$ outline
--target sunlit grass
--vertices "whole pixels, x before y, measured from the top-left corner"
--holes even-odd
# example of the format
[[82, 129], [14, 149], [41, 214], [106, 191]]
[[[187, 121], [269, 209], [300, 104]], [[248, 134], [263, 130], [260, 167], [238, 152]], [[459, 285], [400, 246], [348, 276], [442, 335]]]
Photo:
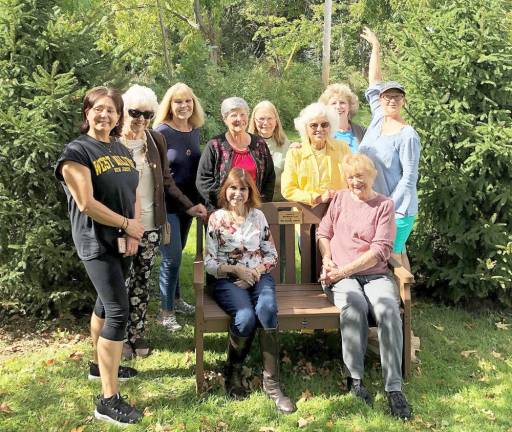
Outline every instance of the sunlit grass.
[[[415, 419], [407, 424], [389, 417], [378, 360], [369, 358], [365, 382], [376, 399], [373, 409], [357, 401], [343, 389], [341, 374], [341, 350], [337, 333], [312, 334], [282, 333], [282, 347], [292, 362], [282, 364], [282, 379], [291, 397], [298, 402], [298, 411], [290, 416], [278, 415], [261, 390], [253, 391], [248, 399], [240, 402], [229, 400], [217, 385], [205, 396], [197, 398], [195, 393], [194, 364], [193, 318], [180, 319], [185, 325], [182, 332], [171, 334], [154, 322], [158, 306], [157, 286], [153, 286], [149, 321], [148, 338], [155, 352], [147, 358], [130, 362], [140, 371], [139, 377], [121, 385], [122, 392], [148, 413], [143, 422], [129, 430], [146, 431], [184, 430], [191, 431], [258, 431], [262, 430], [289, 431], [299, 430], [314, 431], [506, 431], [512, 428], [511, 404], [512, 330], [497, 328], [496, 322], [511, 322], [512, 316], [495, 312], [471, 313], [461, 309], [420, 302], [413, 305], [413, 326], [415, 334], [421, 338], [420, 364], [415, 366], [413, 376], [405, 386], [405, 391], [414, 409]], [[51, 330], [44, 337], [48, 344], [37, 341], [27, 351], [9, 353], [6, 343], [0, 344], [3, 354], [0, 364], [0, 431], [69, 431], [83, 426], [83, 431], [117, 430], [92, 419], [93, 397], [100, 392], [100, 383], [87, 381], [87, 361], [91, 351], [87, 336], [87, 322], [85, 318], [68, 330]], [[205, 362], [207, 370], [221, 371], [225, 355], [225, 333], [205, 336]], [[193, 227], [181, 272], [184, 297], [193, 302], [191, 279], [195, 232]], [[256, 343], [247, 364], [256, 375], [260, 369], [260, 357]], [[310, 373], [297, 366], [301, 360], [311, 362]], [[306, 426], [299, 429], [300, 419]], [[19, 340], [22, 351], [24, 342]]]

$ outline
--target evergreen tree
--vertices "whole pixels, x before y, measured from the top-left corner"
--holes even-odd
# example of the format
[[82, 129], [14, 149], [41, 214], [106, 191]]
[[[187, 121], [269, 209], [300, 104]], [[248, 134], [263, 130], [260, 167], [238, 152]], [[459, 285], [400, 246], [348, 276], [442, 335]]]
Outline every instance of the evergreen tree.
[[53, 166], [64, 145], [79, 133], [81, 99], [86, 89], [97, 85], [113, 83], [122, 64], [119, 59], [96, 48], [97, 30], [105, 21], [98, 21], [92, 10], [84, 20], [76, 16], [66, 16], [57, 5], [55, 0], [0, 0], [0, 119], [0, 239], [0, 293], [3, 309], [38, 314], [45, 316], [89, 305], [93, 292], [72, 245], [64, 193], [53, 175]]

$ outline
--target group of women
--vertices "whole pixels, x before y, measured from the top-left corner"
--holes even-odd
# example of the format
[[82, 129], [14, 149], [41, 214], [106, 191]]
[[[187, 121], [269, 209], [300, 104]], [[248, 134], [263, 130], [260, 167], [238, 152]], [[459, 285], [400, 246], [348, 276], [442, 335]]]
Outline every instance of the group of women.
[[317, 102], [304, 108], [294, 122], [302, 140], [289, 144], [275, 106], [269, 101], [260, 102], [251, 113], [245, 100], [234, 96], [223, 100], [220, 111], [227, 131], [209, 140], [202, 152], [199, 145], [204, 113], [192, 89], [181, 82], [170, 88], [159, 105], [152, 89], [135, 85], [122, 95], [109, 87], [95, 87], [83, 98], [81, 136], [66, 145], [54, 169], [66, 192], [74, 245], [98, 294], [91, 320], [94, 359], [89, 364], [89, 379], [101, 379], [102, 393], [96, 400], [95, 418], [122, 425], [139, 422], [143, 414], [120, 396], [118, 382], [135, 376], [136, 369], [120, 366], [122, 353], [127, 358], [149, 355], [149, 347], [144, 338], [150, 275], [158, 248], [162, 256], [159, 279], [161, 298], [160, 323], [172, 331], [180, 329], [174, 313], [194, 311], [179, 295], [179, 266], [193, 216], [207, 220], [205, 265], [217, 304], [231, 316], [225, 379], [227, 394], [238, 399], [247, 394], [242, 384], [242, 366], [258, 331], [263, 367], [263, 389], [280, 412], [292, 413], [296, 406], [282, 390], [279, 375], [279, 337], [274, 281], [270, 273], [278, 258], [265, 216], [258, 208], [260, 202], [285, 199], [327, 209], [316, 234], [323, 262], [320, 280], [329, 299], [340, 308], [343, 359], [348, 375], [348, 387], [353, 394], [371, 405], [373, 399], [362, 383], [369, 312], [378, 323], [385, 388], [392, 414], [406, 420], [412, 414], [401, 388], [402, 335], [397, 288], [387, 270], [387, 261], [393, 252], [406, 265], [405, 245], [417, 211], [416, 184], [420, 146], [418, 136], [399, 114], [405, 102], [405, 89], [397, 82], [381, 83], [379, 41], [368, 28], [362, 35], [372, 46], [369, 73], [370, 85], [366, 93], [373, 116], [367, 130], [351, 121], [358, 107], [358, 99], [346, 85], [330, 84]]

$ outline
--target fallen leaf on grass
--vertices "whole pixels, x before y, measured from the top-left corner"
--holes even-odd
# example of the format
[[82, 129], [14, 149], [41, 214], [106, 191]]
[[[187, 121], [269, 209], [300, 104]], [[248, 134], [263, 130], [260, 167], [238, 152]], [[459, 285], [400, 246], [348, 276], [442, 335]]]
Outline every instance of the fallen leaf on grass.
[[44, 362], [47, 366], [50, 366], [55, 364], [56, 360], [52, 358], [53, 359], [49, 359]]
[[273, 427], [269, 427], [263, 426], [265, 427], [260, 427], [259, 432], [275, 432], [275, 429]]
[[476, 325], [475, 323], [471, 323], [467, 322], [468, 323], [464, 323], [464, 327], [468, 329], [473, 329], [477, 326]]
[[314, 416], [310, 416], [306, 418], [299, 418], [298, 423], [298, 427], [301, 428], [305, 427], [306, 426], [310, 423], [315, 420], [315, 418]]
[[80, 361], [84, 355], [84, 353], [80, 351], [76, 351], [71, 354], [70, 353], [69, 359], [73, 360], [74, 361]]
[[307, 389], [303, 392], [302, 392], [301, 396], [298, 402], [303, 402], [309, 400], [312, 396], [311, 391], [310, 393], [309, 389]]
[[12, 409], [10, 407], [7, 403], [4, 402], [0, 404], [0, 412], [3, 413], [12, 413]]
[[496, 322], [495, 324], [498, 329], [507, 330], [510, 328], [508, 327], [512, 324], [508, 324], [501, 322]]
[[334, 424], [332, 420], [330, 420], [326, 422], [326, 425], [325, 423], [326, 428], [331, 429], [334, 427]]
[[444, 327], [442, 326], [438, 326], [434, 324], [432, 324], [433, 327], [439, 331], [442, 331], [440, 332], [444, 331]]
[[494, 358], [501, 359], [502, 359], [502, 354], [498, 352], [492, 351], [491, 354]]
[[466, 350], [468, 351], [463, 351], [460, 353], [463, 357], [468, 358], [473, 354], [475, 354], [478, 352], [475, 350]]
[[[173, 428], [169, 425], [162, 425], [158, 423], [155, 427], [155, 431], [158, 432], [172, 432], [173, 430]], [[180, 429], [180, 425], [178, 425], [178, 430], [186, 430], [184, 429]]]
[[75, 428], [73, 428], [69, 431], [71, 432], [83, 432], [85, 428], [84, 426], [79, 426]]
[[495, 413], [490, 410], [484, 409], [481, 410], [481, 411], [489, 420], [494, 421], [496, 420], [496, 416]]
[[143, 411], [143, 415], [146, 417], [149, 417], [154, 415], [154, 412], [150, 410], [150, 408], [149, 407], [145, 407]]

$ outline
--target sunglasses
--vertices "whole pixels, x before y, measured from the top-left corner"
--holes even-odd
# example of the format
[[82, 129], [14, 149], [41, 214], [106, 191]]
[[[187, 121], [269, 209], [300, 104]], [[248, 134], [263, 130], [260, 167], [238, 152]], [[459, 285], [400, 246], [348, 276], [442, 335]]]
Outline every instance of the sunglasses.
[[130, 109], [129, 108], [128, 113], [130, 116], [130, 117], [138, 119], [141, 115], [147, 120], [152, 119], [154, 116], [154, 112], [152, 111], [141, 111], [134, 109]]
[[330, 123], [328, 122], [324, 122], [320, 123], [312, 123], [308, 125], [311, 129], [315, 130], [319, 127], [323, 128], [321, 129], [326, 129], [330, 127]]

